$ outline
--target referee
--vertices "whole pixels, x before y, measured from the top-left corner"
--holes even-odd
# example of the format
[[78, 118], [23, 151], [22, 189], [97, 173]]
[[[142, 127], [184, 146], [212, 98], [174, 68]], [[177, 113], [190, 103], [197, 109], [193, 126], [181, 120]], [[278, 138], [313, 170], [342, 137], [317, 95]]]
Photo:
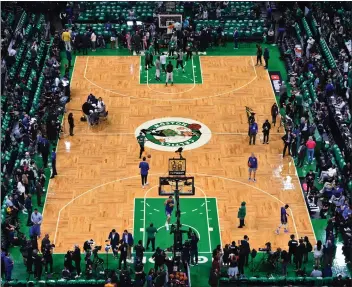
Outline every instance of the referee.
[[141, 157], [144, 151], [145, 151], [144, 147], [145, 141], [146, 140], [145, 133], [144, 135], [141, 131], [139, 135], [137, 138], [138, 143], [140, 147], [140, 152], [139, 157], [141, 160]]
[[169, 63], [166, 67], [166, 73], [167, 71], [166, 78], [166, 82], [165, 86], [166, 86], [168, 85], [169, 77], [171, 81], [171, 86], [173, 86], [173, 66], [170, 60]]

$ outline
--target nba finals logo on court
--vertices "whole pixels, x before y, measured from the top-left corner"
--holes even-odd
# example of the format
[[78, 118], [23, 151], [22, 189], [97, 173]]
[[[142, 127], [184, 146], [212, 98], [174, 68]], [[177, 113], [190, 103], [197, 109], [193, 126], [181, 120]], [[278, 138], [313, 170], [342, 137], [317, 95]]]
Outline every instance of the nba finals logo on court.
[[145, 146], [158, 150], [165, 151], [174, 151], [181, 146], [185, 150], [191, 150], [200, 147], [208, 142], [211, 137], [211, 131], [207, 126], [200, 122], [185, 118], [161, 118], [146, 122], [137, 128], [135, 132], [136, 137], [142, 132], [146, 138]]

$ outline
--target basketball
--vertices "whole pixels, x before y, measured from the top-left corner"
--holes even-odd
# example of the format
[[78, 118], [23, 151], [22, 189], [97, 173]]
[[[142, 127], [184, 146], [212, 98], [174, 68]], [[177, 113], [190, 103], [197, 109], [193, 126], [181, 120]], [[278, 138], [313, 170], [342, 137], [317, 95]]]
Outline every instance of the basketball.
[[151, 154], [150, 154], [146, 157], [151, 158]]
[[249, 161], [248, 163], [248, 167], [251, 167], [251, 163]]

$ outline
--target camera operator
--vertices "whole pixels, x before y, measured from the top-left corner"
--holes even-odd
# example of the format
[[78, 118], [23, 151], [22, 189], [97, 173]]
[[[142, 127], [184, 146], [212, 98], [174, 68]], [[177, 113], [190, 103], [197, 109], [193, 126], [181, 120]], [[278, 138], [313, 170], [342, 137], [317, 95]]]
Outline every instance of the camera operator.
[[78, 245], [76, 244], [75, 244], [73, 253], [72, 254], [72, 258], [75, 263], [75, 266], [77, 273], [76, 277], [79, 277], [81, 273], [81, 266], [80, 268], [81, 260], [81, 251]]
[[155, 252], [152, 256], [152, 258], [155, 262], [154, 269], [156, 273], [158, 269], [158, 268], [163, 265], [164, 265], [165, 261], [165, 257], [166, 255], [164, 251], [158, 247], [157, 248]]
[[83, 250], [84, 250], [86, 254], [91, 252], [92, 250], [92, 246], [94, 243], [95, 242], [91, 239], [86, 241], [85, 241], [83, 246]]
[[91, 252], [89, 252], [91, 251], [87, 252], [85, 257], [86, 267], [85, 274], [86, 272], [86, 279], [90, 279], [92, 277], [93, 263], [91, 259]]
[[71, 273], [74, 269], [74, 268], [72, 264], [72, 253], [74, 252], [70, 251], [67, 251], [66, 255], [65, 253], [64, 262], [64, 267], [66, 267]]
[[139, 240], [137, 245], [135, 247], [135, 263], [136, 265], [143, 262], [143, 257], [145, 249], [142, 244], [142, 240]]
[[199, 239], [195, 233], [196, 232], [192, 231], [191, 236], [190, 247], [191, 245], [191, 264], [194, 265], [198, 265], [198, 245]]

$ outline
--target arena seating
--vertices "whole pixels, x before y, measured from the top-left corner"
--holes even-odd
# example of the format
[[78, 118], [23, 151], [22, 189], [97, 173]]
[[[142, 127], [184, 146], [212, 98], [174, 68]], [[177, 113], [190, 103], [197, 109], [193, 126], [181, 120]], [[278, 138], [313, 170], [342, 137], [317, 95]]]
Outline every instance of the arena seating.
[[[49, 58], [49, 50], [52, 44], [52, 40], [48, 45], [41, 36], [44, 22], [44, 14], [38, 17], [32, 16], [32, 20], [35, 20], [34, 25], [28, 24], [29, 17], [24, 11], [15, 30], [25, 29], [24, 37], [18, 50], [16, 56], [16, 61], [9, 71], [8, 80], [16, 86], [20, 85], [27, 92], [21, 99], [20, 106], [20, 110], [24, 111], [33, 116], [39, 107], [39, 101], [43, 84], [44, 78], [42, 71], [44, 67], [44, 61]], [[2, 145], [2, 164], [6, 167], [6, 171], [1, 173], [1, 181], [5, 181], [5, 174], [8, 179], [8, 183], [7, 192], [11, 192], [14, 187], [14, 181], [11, 175], [13, 170], [17, 169], [20, 165], [20, 161], [25, 151], [25, 146], [24, 142], [18, 143], [13, 142], [9, 146]], [[2, 119], [2, 142], [5, 142], [6, 132], [12, 129], [15, 120], [14, 103], [9, 101], [5, 92], [1, 98], [2, 106], [2, 110], [4, 113]], [[35, 40], [38, 44], [37, 55], [35, 59], [31, 58], [30, 48]], [[3, 222], [6, 218], [6, 205], [4, 200], [1, 211]], [[39, 78], [38, 82], [34, 83], [34, 79]]]

